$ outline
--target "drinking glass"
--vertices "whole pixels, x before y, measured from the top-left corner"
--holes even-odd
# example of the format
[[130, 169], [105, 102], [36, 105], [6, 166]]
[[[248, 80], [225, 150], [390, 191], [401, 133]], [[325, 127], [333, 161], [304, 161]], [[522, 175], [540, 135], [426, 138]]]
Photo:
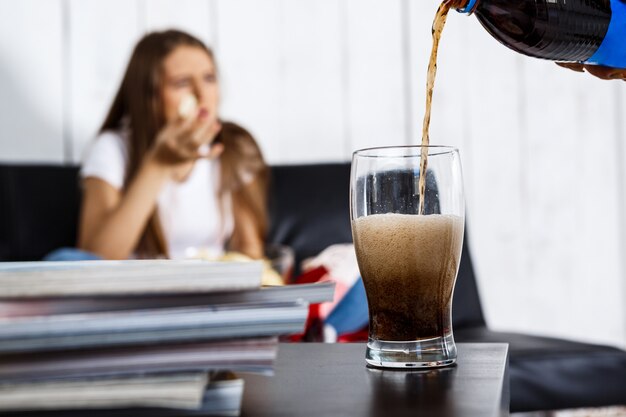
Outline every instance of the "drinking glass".
[[[407, 146], [364, 149], [355, 152], [352, 159], [350, 193], [350, 204], [352, 231], [358, 263], [365, 287], [369, 310], [369, 335], [365, 360], [370, 366], [397, 368], [427, 368], [455, 364], [457, 354], [451, 323], [452, 297], [461, 254], [464, 230], [464, 197], [461, 166], [458, 150], [444, 146]], [[424, 163], [423, 198], [420, 198], [420, 171], [423, 157]]]

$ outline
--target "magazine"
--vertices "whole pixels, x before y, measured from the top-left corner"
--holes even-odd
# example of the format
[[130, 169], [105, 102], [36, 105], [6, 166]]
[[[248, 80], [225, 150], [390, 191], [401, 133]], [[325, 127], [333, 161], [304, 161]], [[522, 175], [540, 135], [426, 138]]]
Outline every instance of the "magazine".
[[335, 282], [320, 282], [311, 284], [298, 284], [279, 286], [271, 286], [235, 291], [204, 294], [153, 294], [126, 296], [93, 296], [0, 300], [0, 318], [85, 313], [108, 311], [117, 311], [174, 307], [215, 305], [232, 304], [255, 303], [267, 302], [271, 303], [301, 300], [312, 304], [333, 301]]
[[178, 293], [203, 293], [233, 291], [257, 288], [261, 286], [263, 263], [259, 261], [245, 262], [213, 262], [198, 260], [141, 260], [107, 261], [96, 261], [48, 262], [0, 262], [0, 297], [4, 299], [101, 295], [123, 295]]
[[[10, 411], [11, 416], [33, 417], [160, 417], [215, 416], [239, 416], [241, 411], [244, 385], [244, 381], [231, 374], [220, 373], [219, 375], [210, 377], [208, 384], [205, 388], [199, 408], [189, 409], [154, 407], [115, 408], [111, 405], [104, 408], [83, 407], [82, 409], [73, 409], [66, 406], [57, 410], [37, 409], [31, 406], [30, 411]], [[1, 415], [9, 415], [2, 413]]]
[[44, 351], [90, 347], [207, 340], [250, 337], [269, 336], [302, 332], [308, 315], [308, 303], [300, 301], [295, 302], [271, 303], [230, 304], [225, 305], [124, 311], [0, 318], [0, 352], [6, 353], [11, 352]]
[[207, 372], [195, 372], [186, 374], [172, 374], [67, 380], [0, 384], [0, 411], [105, 408], [148, 407], [162, 407], [186, 409], [197, 409], [201, 407], [208, 380]]
[[271, 375], [278, 348], [278, 341], [276, 337], [241, 339], [157, 345], [86, 349], [72, 351], [58, 351], [48, 352], [44, 355], [39, 352], [0, 356], [0, 381], [6, 382], [29, 381], [51, 379], [103, 376], [115, 376], [145, 373], [180, 372], [203, 370], [228, 370], [240, 372], [258, 373]]

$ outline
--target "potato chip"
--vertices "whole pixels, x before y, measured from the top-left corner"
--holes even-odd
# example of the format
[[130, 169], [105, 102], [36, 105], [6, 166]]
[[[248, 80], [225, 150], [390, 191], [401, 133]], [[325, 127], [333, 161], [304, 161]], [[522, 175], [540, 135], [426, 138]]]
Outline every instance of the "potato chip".
[[196, 97], [192, 94], [188, 94], [183, 97], [180, 102], [178, 108], [178, 112], [181, 117], [187, 119], [193, 116], [197, 112], [198, 104]]

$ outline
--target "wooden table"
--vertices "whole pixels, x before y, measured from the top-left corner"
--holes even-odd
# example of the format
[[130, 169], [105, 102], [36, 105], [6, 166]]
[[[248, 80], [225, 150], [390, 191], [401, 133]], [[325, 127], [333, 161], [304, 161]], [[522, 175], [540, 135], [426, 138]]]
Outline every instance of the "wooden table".
[[315, 417], [336, 416], [404, 416], [413, 415], [423, 417], [438, 416], [482, 417], [509, 416], [508, 344], [458, 344], [458, 361], [456, 366], [431, 370], [394, 371], [368, 368], [364, 360], [365, 344], [280, 344], [274, 377], [246, 375], [242, 416], [254, 417], [259, 416], [288, 417], [307, 416]]

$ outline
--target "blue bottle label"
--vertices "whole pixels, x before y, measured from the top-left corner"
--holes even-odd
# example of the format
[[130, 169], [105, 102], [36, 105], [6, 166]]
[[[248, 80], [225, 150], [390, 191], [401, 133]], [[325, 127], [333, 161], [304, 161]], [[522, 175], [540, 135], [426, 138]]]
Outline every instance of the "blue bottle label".
[[598, 50], [584, 63], [626, 69], [626, 0], [611, 0], [612, 18], [606, 35]]
[[464, 8], [456, 10], [460, 13], [470, 14], [476, 4], [477, 0], [469, 0], [467, 4]]

